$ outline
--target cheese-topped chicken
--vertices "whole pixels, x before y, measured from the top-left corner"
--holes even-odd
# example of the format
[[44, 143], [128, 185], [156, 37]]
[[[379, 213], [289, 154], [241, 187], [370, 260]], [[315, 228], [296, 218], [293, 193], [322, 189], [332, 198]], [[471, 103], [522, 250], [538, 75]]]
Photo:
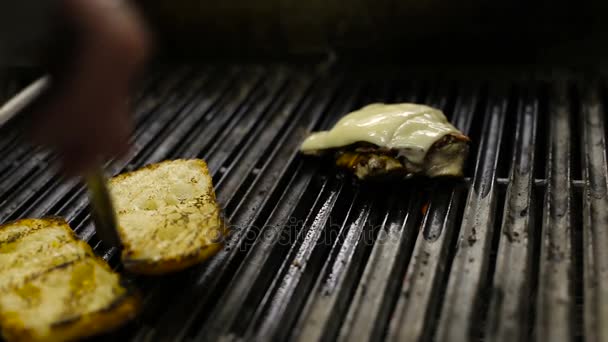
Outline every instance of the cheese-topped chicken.
[[445, 176], [462, 176], [463, 165], [467, 155], [469, 138], [465, 136], [447, 120], [442, 111], [428, 106], [408, 103], [390, 104], [374, 103], [348, 114], [339, 120], [331, 130], [313, 133], [302, 144], [301, 151], [306, 154], [317, 154], [327, 151], [335, 152], [337, 166], [348, 167], [361, 179], [368, 177], [423, 174], [430, 177]]

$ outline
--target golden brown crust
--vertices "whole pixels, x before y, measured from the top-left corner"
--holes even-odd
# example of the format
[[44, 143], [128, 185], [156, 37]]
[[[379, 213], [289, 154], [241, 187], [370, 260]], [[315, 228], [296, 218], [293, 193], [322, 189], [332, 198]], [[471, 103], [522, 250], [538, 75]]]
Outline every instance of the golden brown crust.
[[[69, 226], [66, 220], [60, 217], [52, 216], [40, 218], [29, 218], [19, 219], [11, 221], [6, 222], [0, 226], [0, 231], [8, 228], [14, 226], [26, 226], [31, 228], [27, 233], [18, 237], [20, 238], [30, 233], [53, 224], [53, 223], [60, 226]], [[71, 235], [74, 239], [78, 239], [71, 228], [67, 230]], [[7, 242], [0, 240], [0, 244]]]
[[[158, 259], [145, 259], [134, 257], [135, 252], [133, 248], [125, 237], [123, 232], [126, 228], [121, 226], [119, 230], [123, 244], [122, 261], [126, 270], [133, 273], [147, 275], [160, 275], [179, 271], [200, 263], [217, 253], [223, 246], [223, 240], [229, 231], [219, 214], [220, 209], [216, 202], [216, 198], [213, 186], [210, 184], [208, 191], [205, 196], [215, 203], [217, 217], [212, 217], [220, 221], [219, 236], [212, 243], [203, 245], [191, 252], [182, 254], [174, 257], [165, 257]], [[113, 186], [117, 185], [122, 181], [134, 175], [143, 171], [152, 171], [164, 165], [169, 164], [183, 162], [195, 162], [200, 169], [202, 174], [208, 177], [211, 183], [211, 178], [206, 162], [200, 159], [175, 159], [148, 165], [136, 170], [118, 175], [112, 178], [110, 182]]]
[[228, 235], [229, 231], [225, 225], [223, 224], [222, 236], [218, 242], [203, 246], [195, 251], [196, 252], [173, 258], [167, 258], [162, 260], [154, 261], [143, 259], [133, 259], [123, 253], [122, 261], [125, 268], [126, 269], [133, 273], [145, 275], [161, 275], [180, 271], [200, 263], [215, 255], [217, 253], [223, 248], [223, 239]]
[[[208, 167], [205, 161], [201, 159], [187, 159], [182, 158], [178, 159], [167, 160], [156, 163], [146, 165], [138, 169], [131, 171], [122, 173], [115, 176], [110, 179], [108, 183], [115, 183], [122, 180], [127, 178], [135, 174], [145, 170], [154, 170], [166, 164], [170, 164], [176, 162], [182, 162], [193, 161], [197, 163], [201, 167], [202, 171], [205, 175], [209, 175]], [[213, 195], [215, 193], [212, 191]]]
[[[115, 329], [135, 317], [139, 310], [140, 304], [140, 297], [135, 289], [127, 286], [125, 293], [119, 296], [109, 305], [101, 309], [60, 322], [53, 322], [47, 331], [42, 335], [31, 327], [26, 326], [20, 317], [10, 312], [4, 313], [0, 307], [0, 325], [2, 329], [2, 336], [8, 341], [70, 341], [92, 336]], [[51, 272], [59, 272], [76, 263], [83, 262], [87, 259], [108, 271], [114, 273], [107, 263], [101, 258], [94, 254], [90, 245], [78, 239], [65, 220], [60, 218], [51, 217], [40, 219], [23, 219], [10, 222], [0, 226], [0, 230], [6, 229], [11, 226], [24, 226], [32, 228], [28, 233], [53, 226], [58, 226], [68, 231], [73, 239], [72, 243], [76, 244], [85, 251], [83, 257], [69, 261], [23, 279], [20, 284], [12, 284], [4, 289], [11, 292], [15, 287], [26, 286], [32, 281]]]
[[124, 297], [107, 309], [98, 311], [88, 315], [81, 316], [66, 322], [62, 322], [52, 326], [48, 334], [44, 336], [39, 336], [35, 335], [29, 330], [21, 326], [3, 326], [2, 332], [5, 339], [10, 342], [17, 341], [28, 341], [32, 342], [53, 341], [73, 341], [109, 332], [123, 325], [135, 317], [139, 310], [141, 300], [139, 295], [135, 293]]

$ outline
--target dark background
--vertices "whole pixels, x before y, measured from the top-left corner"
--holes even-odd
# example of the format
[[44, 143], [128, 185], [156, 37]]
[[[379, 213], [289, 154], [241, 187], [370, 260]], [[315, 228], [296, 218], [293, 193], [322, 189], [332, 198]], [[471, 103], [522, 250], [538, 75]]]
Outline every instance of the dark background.
[[168, 0], [151, 1], [137, 0], [137, 4], [158, 36], [162, 58], [194, 61], [204, 59], [289, 59], [321, 57], [333, 52], [342, 59], [376, 63], [384, 61], [424, 64], [532, 64], [563, 65], [582, 68], [600, 68], [606, 55], [606, 5], [596, 0], [570, 1], [501, 1], [470, 0], [462, 1], [428, 0], [308, 0], [304, 1], [282, 0], [236, 0], [232, 1]]

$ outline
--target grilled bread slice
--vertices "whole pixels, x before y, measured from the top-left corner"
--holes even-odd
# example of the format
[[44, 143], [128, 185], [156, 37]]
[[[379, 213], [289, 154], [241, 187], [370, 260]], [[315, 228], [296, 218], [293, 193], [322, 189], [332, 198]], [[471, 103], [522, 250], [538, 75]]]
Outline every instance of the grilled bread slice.
[[119, 175], [111, 179], [109, 184], [118, 218], [120, 235], [123, 245], [122, 260], [125, 268], [135, 273], [154, 275], [178, 271], [203, 261], [220, 250], [222, 246], [221, 239], [227, 232], [220, 216], [220, 210], [216, 202], [212, 181], [205, 162], [199, 159], [185, 160], [181, 159], [153, 164], [132, 172]]
[[119, 275], [113, 272], [104, 261], [94, 255], [89, 245], [77, 239], [66, 222], [60, 219], [26, 219], [0, 226], [0, 325], [4, 337], [9, 341], [67, 341], [90, 336], [113, 329], [135, 316], [138, 306], [138, 298], [134, 291], [122, 286]]

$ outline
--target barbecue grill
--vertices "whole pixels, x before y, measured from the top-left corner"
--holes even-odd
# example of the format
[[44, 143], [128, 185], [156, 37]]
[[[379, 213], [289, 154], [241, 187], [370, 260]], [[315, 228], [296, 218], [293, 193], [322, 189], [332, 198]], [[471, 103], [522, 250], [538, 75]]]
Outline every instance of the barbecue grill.
[[[429, 71], [386, 68], [288, 64], [222, 64], [159, 68], [149, 74], [135, 98], [137, 123], [131, 155], [105, 165], [112, 175], [166, 159], [200, 157], [207, 160], [223, 212], [233, 231], [222, 251], [206, 263], [167, 277], [126, 277], [142, 290], [144, 306], [140, 316], [127, 326], [96, 341], [298, 340], [501, 341], [607, 341], [608, 335], [608, 209], [604, 83], [580, 79], [572, 74], [510, 73]], [[442, 109], [454, 124], [473, 139], [464, 180], [408, 180], [393, 184], [361, 183], [328, 163], [299, 155], [298, 146], [310, 131], [329, 128], [342, 114], [373, 101], [409, 101], [429, 104]], [[90, 222], [86, 191], [77, 180], [63, 180], [53, 167], [57, 155], [25, 144], [19, 138], [19, 118], [0, 131], [0, 223], [23, 217], [54, 215], [65, 217], [80, 237], [91, 244], [97, 253], [120, 271], [119, 256], [101, 245]]]

